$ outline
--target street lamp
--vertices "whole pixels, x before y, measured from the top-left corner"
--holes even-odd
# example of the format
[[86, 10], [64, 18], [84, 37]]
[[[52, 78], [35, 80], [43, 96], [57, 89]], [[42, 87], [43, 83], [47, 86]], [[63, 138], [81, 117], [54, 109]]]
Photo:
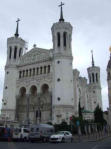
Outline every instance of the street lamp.
[[[4, 124], [6, 127], [7, 121], [7, 120], [9, 117], [7, 113], [7, 111], [5, 111], [5, 120]], [[2, 99], [2, 102], [5, 107], [7, 104], [7, 100], [6, 99]]]

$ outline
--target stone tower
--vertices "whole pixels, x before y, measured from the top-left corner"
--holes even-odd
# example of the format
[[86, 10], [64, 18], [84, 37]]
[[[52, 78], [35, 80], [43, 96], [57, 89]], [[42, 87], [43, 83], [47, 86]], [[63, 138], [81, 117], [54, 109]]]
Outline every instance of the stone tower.
[[2, 114], [7, 115], [7, 118], [8, 116], [10, 120], [14, 120], [15, 115], [16, 101], [16, 79], [18, 78], [17, 74], [18, 76], [17, 69], [17, 65], [19, 62], [20, 58], [23, 54], [25, 49], [24, 46], [25, 48], [25, 42], [21, 37], [20, 39], [18, 31], [19, 23], [20, 20], [18, 18], [17, 23], [17, 25], [15, 34], [14, 36], [7, 39], [7, 59], [5, 67], [5, 78], [4, 82], [3, 97], [2, 102], [3, 100], [2, 109]]
[[52, 86], [53, 86], [52, 96], [53, 102], [52, 100], [53, 109], [52, 107], [53, 111], [52, 119], [53, 123], [58, 122], [56, 123], [61, 123], [61, 121], [65, 121], [69, 123], [70, 117], [72, 115], [73, 115], [74, 100], [73, 83], [73, 79], [72, 60], [73, 60], [72, 53], [71, 43], [72, 33], [72, 27], [70, 23], [65, 21], [63, 17], [62, 7], [63, 3], [61, 3], [60, 8], [61, 6], [60, 17], [59, 22], [53, 24], [52, 29], [53, 48], [53, 82]]
[[108, 90], [108, 95], [109, 103], [108, 116], [108, 120], [110, 127], [111, 125], [111, 47], [110, 50], [110, 58], [108, 62], [107, 69], [107, 76]]
[[93, 55], [93, 50], [92, 52], [92, 66], [87, 69], [88, 73], [89, 83], [88, 87], [89, 85], [89, 92], [90, 96], [89, 94], [90, 100], [89, 98], [90, 102], [90, 106], [91, 104], [90, 110], [93, 111], [94, 111], [97, 106], [99, 105], [99, 106], [102, 110], [102, 101], [101, 90], [100, 75], [100, 68], [96, 66], [95, 67]]

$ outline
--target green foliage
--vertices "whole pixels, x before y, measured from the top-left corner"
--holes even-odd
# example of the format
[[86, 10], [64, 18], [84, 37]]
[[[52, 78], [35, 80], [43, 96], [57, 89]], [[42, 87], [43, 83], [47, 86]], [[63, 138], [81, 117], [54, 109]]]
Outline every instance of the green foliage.
[[62, 124], [56, 124], [54, 125], [56, 133], [58, 131], [70, 131], [70, 125], [69, 125], [65, 122], [60, 123]]
[[99, 105], [95, 108], [94, 115], [94, 119], [95, 123], [99, 123], [103, 125], [107, 123], [104, 118], [103, 116], [103, 112], [99, 106]]

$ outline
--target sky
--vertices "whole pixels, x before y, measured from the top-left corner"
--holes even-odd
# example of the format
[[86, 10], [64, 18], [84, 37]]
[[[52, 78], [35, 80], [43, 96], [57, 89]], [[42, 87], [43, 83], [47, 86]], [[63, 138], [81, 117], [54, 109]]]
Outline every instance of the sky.
[[[91, 50], [93, 50], [94, 56], [95, 65], [100, 67], [101, 71], [101, 82], [102, 92], [103, 110], [106, 110], [109, 104], [108, 101], [107, 76], [106, 69], [109, 58], [110, 53], [109, 52], [109, 48], [111, 45], [111, 0], [64, 0], [65, 6], [64, 4], [63, 10], [64, 18], [66, 22], [70, 22], [73, 27], [72, 44], [72, 50], [74, 59], [73, 62], [73, 69], [77, 68], [79, 70], [82, 77], [88, 77], [87, 73], [87, 69], [91, 64]], [[61, 1], [59, 0], [9, 0], [0, 0], [0, 107], [1, 109], [2, 96], [3, 92], [4, 76], [4, 69], [6, 61], [7, 47], [7, 39], [15, 34], [16, 22], [17, 18], [20, 18], [19, 33], [22, 38], [27, 41], [28, 49], [29, 51], [33, 46], [34, 43], [39, 47], [48, 49], [52, 48], [52, 39], [51, 28], [54, 22], [58, 22], [60, 14], [60, 9], [58, 6]]]

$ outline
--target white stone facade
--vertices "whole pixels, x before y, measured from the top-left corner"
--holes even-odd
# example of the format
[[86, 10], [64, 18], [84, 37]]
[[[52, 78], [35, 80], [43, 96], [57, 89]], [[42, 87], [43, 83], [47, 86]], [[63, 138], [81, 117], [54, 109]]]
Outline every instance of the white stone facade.
[[[48, 50], [39, 48], [34, 45], [33, 49], [27, 52], [25, 50], [25, 41], [17, 36], [8, 38], [7, 43], [7, 60], [5, 68], [5, 77], [4, 84], [3, 97], [2, 114], [8, 113], [11, 120], [16, 120], [22, 123], [29, 121], [33, 123], [40, 121], [44, 123], [49, 122], [56, 123], [60, 123], [63, 121], [70, 122], [70, 117], [73, 115], [78, 116], [78, 109], [79, 101], [81, 106], [84, 110], [88, 110], [92, 112], [98, 104], [102, 109], [101, 89], [100, 80], [100, 68], [95, 66], [88, 68], [89, 82], [87, 84], [87, 79], [79, 76], [79, 71], [76, 69], [73, 70], [72, 65], [73, 58], [72, 53], [72, 48], [71, 44], [72, 38], [72, 27], [70, 23], [66, 22], [60, 20], [59, 22], [53, 24], [52, 29], [53, 48]], [[38, 111], [40, 112], [39, 119], [38, 118]]]

